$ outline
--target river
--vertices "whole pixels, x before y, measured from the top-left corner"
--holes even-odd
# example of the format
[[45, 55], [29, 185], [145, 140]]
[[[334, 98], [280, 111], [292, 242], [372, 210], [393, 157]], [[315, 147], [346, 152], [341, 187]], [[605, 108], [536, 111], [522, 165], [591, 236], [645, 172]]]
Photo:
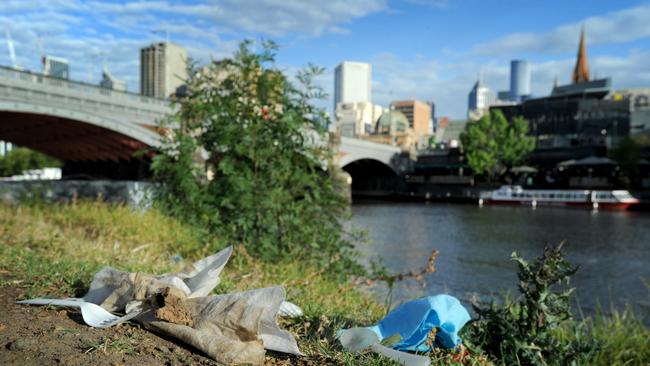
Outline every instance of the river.
[[[389, 270], [403, 272], [425, 267], [432, 248], [439, 251], [435, 273], [425, 276], [425, 285], [412, 280], [400, 282], [394, 287], [393, 298], [397, 302], [424, 295], [443, 293], [455, 295], [465, 302], [474, 294], [484, 298], [510, 290], [516, 292], [516, 264], [508, 259], [515, 249], [526, 258], [539, 257], [546, 244], [557, 244], [563, 241], [567, 260], [581, 267], [570, 283], [576, 288], [576, 306], [587, 314], [592, 314], [600, 304], [606, 312], [612, 305], [620, 310], [627, 304], [647, 315], [650, 308], [650, 219], [649, 213], [616, 212], [558, 208], [501, 207], [430, 203], [354, 202], [352, 223], [355, 227], [367, 230], [371, 242], [357, 247], [367, 260], [380, 260]], [[385, 288], [374, 288], [380, 298], [386, 295]]]

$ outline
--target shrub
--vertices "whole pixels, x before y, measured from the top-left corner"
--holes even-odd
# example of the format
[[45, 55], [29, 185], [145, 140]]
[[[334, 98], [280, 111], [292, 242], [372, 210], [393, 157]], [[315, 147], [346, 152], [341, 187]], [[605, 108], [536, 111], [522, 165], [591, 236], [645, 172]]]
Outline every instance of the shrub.
[[575, 333], [579, 333], [570, 310], [570, 298], [574, 289], [565, 287], [557, 289], [557, 285], [568, 284], [571, 276], [579, 269], [570, 265], [563, 256], [560, 246], [555, 247], [546, 247], [542, 256], [531, 263], [525, 260], [514, 251], [511, 258], [518, 263], [518, 273], [520, 297], [516, 300], [506, 297], [498, 304], [494, 299], [489, 303], [480, 303], [474, 299], [472, 306], [479, 317], [467, 329], [469, 337], [476, 346], [507, 365], [566, 365], [579, 364], [588, 358], [590, 352], [594, 345], [580, 338], [574, 338], [569, 341], [562, 341], [553, 333], [560, 328]]
[[313, 77], [323, 70], [313, 66], [298, 74], [299, 87], [294, 87], [274, 63], [276, 45], [267, 42], [260, 53], [251, 52], [250, 42], [244, 42], [232, 59], [214, 62], [202, 68], [194, 68], [187, 83], [187, 94], [177, 102], [178, 112], [161, 127], [169, 132], [169, 140], [153, 163], [155, 179], [161, 183], [156, 196], [161, 208], [204, 229], [208, 235], [216, 235], [232, 243], [243, 243], [250, 253], [267, 260], [275, 260], [284, 256], [324, 260], [352, 249], [344, 236], [339, 221], [347, 212], [347, 203], [342, 194], [336, 168], [331, 165], [326, 133], [327, 118], [324, 112], [310, 104], [310, 99], [324, 96], [322, 91], [313, 85]]

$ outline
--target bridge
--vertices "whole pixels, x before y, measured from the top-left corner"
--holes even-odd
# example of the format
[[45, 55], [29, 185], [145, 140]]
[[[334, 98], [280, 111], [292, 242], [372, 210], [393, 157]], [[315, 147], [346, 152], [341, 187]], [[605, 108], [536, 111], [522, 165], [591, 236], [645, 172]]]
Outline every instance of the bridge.
[[157, 121], [170, 112], [169, 102], [126, 92], [116, 91], [89, 84], [60, 79], [29, 72], [0, 67], [0, 140], [4, 140], [39, 151], [64, 161], [76, 161], [130, 160], [134, 153], [148, 146], [157, 147], [160, 143], [160, 137], [154, 127]]
[[[66, 166], [97, 167], [99, 171], [132, 164], [134, 160], [142, 162], [143, 157], [134, 158], [135, 153], [149, 147], [160, 146], [161, 139], [155, 127], [158, 121], [172, 112], [169, 101], [127, 92], [111, 90], [90, 84], [50, 77], [40, 74], [0, 66], [0, 140], [7, 141], [39, 151], [64, 161]], [[403, 169], [397, 157], [401, 152], [398, 147], [343, 137], [339, 150], [340, 166], [353, 176], [353, 182], [360, 182], [357, 178], [389, 175], [394, 177]], [[140, 171], [144, 170], [141, 163], [136, 163]], [[112, 164], [111, 168], [106, 168], [106, 163]]]

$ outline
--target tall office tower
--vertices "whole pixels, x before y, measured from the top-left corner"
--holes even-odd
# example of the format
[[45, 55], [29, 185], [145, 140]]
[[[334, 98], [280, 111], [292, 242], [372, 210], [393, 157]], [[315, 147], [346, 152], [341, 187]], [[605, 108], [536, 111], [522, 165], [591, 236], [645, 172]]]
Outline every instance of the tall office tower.
[[492, 94], [489, 88], [479, 79], [475, 84], [468, 96], [468, 118], [471, 120], [476, 120], [480, 119], [483, 115], [489, 111], [489, 106], [493, 101]]
[[528, 61], [522, 60], [511, 60], [510, 91], [510, 101], [521, 101], [522, 98], [531, 94], [531, 72]]
[[182, 47], [173, 43], [164, 42], [160, 42], [145, 48], [141, 49], [140, 74], [140, 90], [142, 95], [159, 98], [167, 98], [176, 92], [177, 88], [184, 84], [188, 77], [187, 70], [187, 51]]
[[109, 72], [107, 68], [104, 68], [102, 74], [102, 79], [100, 82], [100, 86], [105, 88], [114, 90], [119, 91], [127, 91], [127, 86], [126, 82], [117, 79]]
[[344, 61], [335, 68], [334, 101], [334, 111], [336, 111], [338, 103], [348, 103], [371, 102], [371, 65], [366, 63]]
[[57, 57], [49, 56], [43, 56], [43, 74], [54, 77], [59, 78], [65, 79], [69, 79], [69, 63], [67, 59]]

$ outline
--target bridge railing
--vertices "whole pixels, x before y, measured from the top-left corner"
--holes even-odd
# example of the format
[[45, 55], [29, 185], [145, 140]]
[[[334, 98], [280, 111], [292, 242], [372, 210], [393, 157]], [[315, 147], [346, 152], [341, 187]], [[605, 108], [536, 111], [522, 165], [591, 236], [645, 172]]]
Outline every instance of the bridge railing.
[[26, 71], [18, 70], [0, 65], [0, 78], [20, 81], [35, 84], [39, 84], [59, 88], [63, 88], [87, 94], [102, 95], [100, 96], [109, 97], [113, 100], [125, 100], [160, 106], [169, 106], [168, 100], [149, 97], [126, 91], [119, 91], [106, 88], [100, 86], [77, 81], [72, 81], [49, 76], [43, 74]]

